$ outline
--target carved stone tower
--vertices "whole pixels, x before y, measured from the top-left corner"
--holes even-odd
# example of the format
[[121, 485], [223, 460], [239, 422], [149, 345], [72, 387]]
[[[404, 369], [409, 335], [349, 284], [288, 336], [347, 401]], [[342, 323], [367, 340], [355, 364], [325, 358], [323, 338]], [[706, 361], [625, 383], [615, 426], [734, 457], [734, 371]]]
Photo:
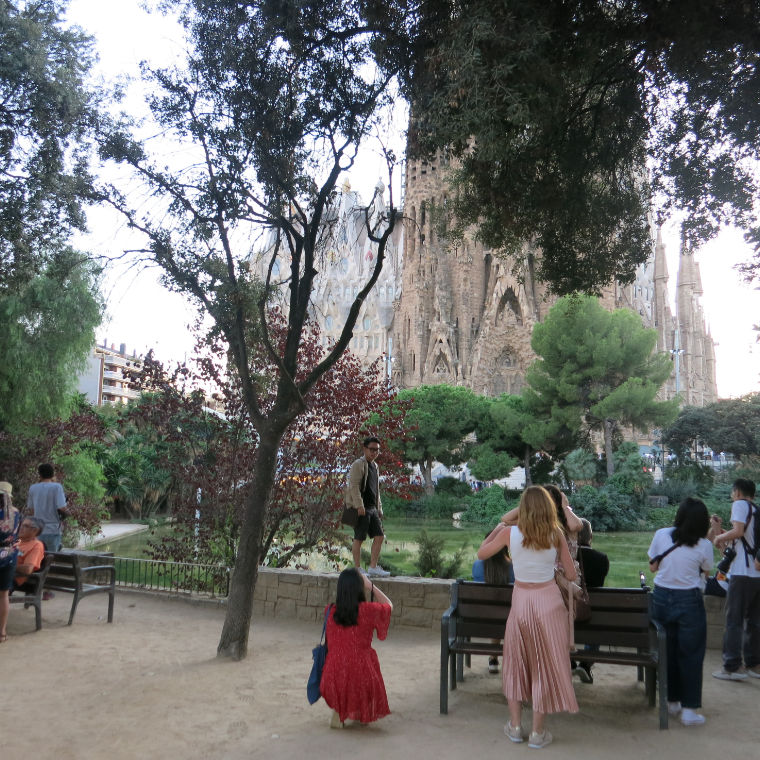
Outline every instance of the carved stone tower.
[[448, 202], [446, 178], [449, 162], [439, 154], [433, 161], [414, 160], [407, 163], [402, 291], [393, 326], [394, 363], [393, 380], [400, 387], [445, 383], [470, 386], [476, 392], [491, 395], [521, 392], [525, 371], [535, 357], [530, 347], [532, 326], [545, 315], [544, 290], [536, 286], [532, 271], [533, 254], [526, 246], [522, 254], [522, 277], [516, 277], [507, 265], [468, 235], [463, 241], [451, 242], [439, 236], [441, 215]]

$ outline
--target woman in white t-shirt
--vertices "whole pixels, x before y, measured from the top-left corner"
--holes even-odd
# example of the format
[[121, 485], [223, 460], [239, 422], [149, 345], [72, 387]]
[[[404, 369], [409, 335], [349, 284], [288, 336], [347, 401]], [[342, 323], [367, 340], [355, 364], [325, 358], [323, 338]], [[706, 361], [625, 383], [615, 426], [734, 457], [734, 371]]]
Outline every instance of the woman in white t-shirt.
[[682, 723], [687, 726], [703, 725], [706, 718], [697, 711], [701, 706], [703, 664], [706, 647], [706, 617], [703, 599], [704, 580], [701, 573], [709, 573], [713, 565], [713, 546], [706, 537], [710, 529], [710, 519], [707, 508], [701, 500], [687, 497], [680, 505], [674, 520], [674, 527], [657, 530], [649, 547], [650, 569], [655, 573], [652, 612], [654, 619], [665, 627], [667, 634], [667, 672], [668, 710], [671, 715], [679, 715]]
[[502, 685], [509, 706], [510, 720], [504, 728], [505, 733], [512, 742], [525, 741], [521, 726], [522, 702], [531, 702], [533, 710], [529, 747], [543, 748], [552, 742], [552, 736], [544, 726], [546, 713], [577, 712], [578, 708], [572, 684], [568, 654], [568, 614], [553, 574], [558, 557], [568, 579], [575, 580], [576, 572], [552, 499], [545, 489], [539, 486], [531, 486], [523, 492], [518, 509], [516, 525], [499, 524], [478, 549], [478, 558], [485, 560], [506, 547], [510, 549], [515, 580], [510, 613], [506, 625], [503, 650]]

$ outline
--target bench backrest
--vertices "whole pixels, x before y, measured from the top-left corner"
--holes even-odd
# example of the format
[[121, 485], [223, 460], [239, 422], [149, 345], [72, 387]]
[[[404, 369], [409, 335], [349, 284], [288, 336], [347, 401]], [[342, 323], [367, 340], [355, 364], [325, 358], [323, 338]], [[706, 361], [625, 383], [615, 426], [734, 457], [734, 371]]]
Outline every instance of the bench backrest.
[[594, 644], [647, 649], [650, 643], [651, 627], [649, 608], [650, 593], [640, 588], [601, 588], [588, 590], [592, 611], [591, 619], [584, 623], [575, 623], [575, 644]]
[[[588, 591], [592, 609], [592, 616], [588, 622], [575, 624], [575, 644], [594, 644], [645, 649], [649, 647], [651, 626], [649, 612], [649, 593], [639, 588], [601, 588]], [[486, 638], [503, 638], [505, 625], [511, 608], [513, 586], [499, 586], [458, 580], [451, 588], [451, 604], [455, 610], [457, 637]]]
[[501, 586], [459, 580], [451, 588], [451, 605], [456, 607], [457, 635], [461, 637], [502, 639], [510, 608], [513, 588], [511, 585]]

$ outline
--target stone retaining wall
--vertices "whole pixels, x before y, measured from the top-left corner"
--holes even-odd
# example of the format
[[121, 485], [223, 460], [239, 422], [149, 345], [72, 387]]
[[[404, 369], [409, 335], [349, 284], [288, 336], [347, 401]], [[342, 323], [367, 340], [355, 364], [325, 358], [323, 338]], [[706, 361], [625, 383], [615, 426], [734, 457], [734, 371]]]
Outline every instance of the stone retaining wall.
[[[316, 623], [321, 621], [325, 606], [335, 599], [338, 574], [266, 568], [262, 567], [259, 571], [254, 597], [254, 614], [259, 616], [297, 619]], [[449, 607], [451, 580], [402, 577], [394, 577], [380, 580], [376, 583], [392, 600], [394, 607], [391, 625], [439, 632], [442, 613]], [[707, 644], [709, 648], [721, 649], [724, 614], [724, 600], [716, 597], [705, 597], [708, 621]]]

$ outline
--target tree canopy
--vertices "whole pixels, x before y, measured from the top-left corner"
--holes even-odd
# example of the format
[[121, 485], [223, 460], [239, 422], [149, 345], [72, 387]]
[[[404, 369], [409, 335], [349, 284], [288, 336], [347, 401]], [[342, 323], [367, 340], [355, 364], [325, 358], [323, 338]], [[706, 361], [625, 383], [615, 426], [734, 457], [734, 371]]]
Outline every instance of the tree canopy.
[[65, 247], [41, 266], [38, 272], [24, 282], [17, 281], [13, 289], [0, 289], [0, 429], [17, 430], [40, 418], [50, 418], [63, 414], [70, 396], [76, 388], [77, 378], [95, 341], [94, 329], [101, 321], [102, 303], [97, 284], [97, 271], [88, 257]]
[[[756, 251], [760, 251], [760, 224], [755, 206], [760, 178], [752, 163], [760, 157], [760, 70], [760, 3], [723, 0], [657, 2], [652, 0], [545, 0], [433, 0], [423, 6], [424, 24], [407, 86], [413, 108], [410, 154], [428, 156], [440, 150], [458, 159], [449, 208], [463, 229], [474, 223], [484, 244], [516, 255], [525, 240], [539, 248], [538, 272], [557, 292], [596, 291], [614, 278], [627, 282], [652, 251], [648, 215], [654, 206], [660, 218], [674, 209], [683, 211], [686, 244], [693, 247], [714, 235], [722, 224], [730, 221], [743, 228]], [[746, 271], [760, 270], [760, 256]]]
[[403, 449], [404, 458], [420, 466], [425, 488], [428, 493], [433, 492], [432, 467], [435, 460], [449, 467], [467, 460], [475, 442], [474, 437], [468, 440], [468, 436], [473, 433], [483, 410], [484, 400], [467, 387], [442, 384], [401, 390], [398, 395], [399, 400], [410, 403], [405, 422], [409, 430], [409, 437]]
[[92, 193], [88, 165], [89, 137], [95, 124], [96, 95], [84, 83], [92, 63], [91, 40], [79, 30], [65, 27], [61, 17], [66, 4], [60, 0], [21, 2], [1, 1], [0, 6], [0, 336], [0, 430], [63, 413], [67, 395], [76, 387], [76, 379], [94, 342], [94, 328], [100, 323], [102, 306], [97, 283], [97, 269], [86, 255], [72, 250], [68, 243], [73, 230], [84, 230], [83, 200]]
[[93, 61], [92, 40], [77, 29], [65, 27], [61, 18], [67, 2], [63, 0], [37, 0], [33, 2], [2, 0], [0, 4], [0, 292], [16, 289], [18, 282], [23, 287], [68, 240], [72, 230], [83, 230], [86, 224], [81, 201], [90, 195], [91, 179], [88, 170], [89, 136], [95, 125], [96, 94], [84, 84]]
[[672, 449], [681, 458], [688, 453], [695, 454], [700, 443], [717, 452], [728, 452], [738, 457], [760, 454], [760, 394], [755, 393], [736, 399], [728, 399], [720, 400], [701, 408], [693, 407], [685, 407], [680, 411], [678, 417], [662, 432], [663, 443]]
[[653, 352], [656, 342], [656, 331], [642, 327], [640, 316], [625, 308], [608, 312], [592, 296], [565, 296], [553, 306], [545, 320], [534, 327], [532, 346], [539, 358], [527, 371], [527, 386], [524, 395], [527, 406], [539, 415], [545, 415], [557, 427], [577, 431], [598, 431], [603, 433], [609, 475], [614, 471], [613, 435], [622, 425], [643, 429], [652, 424], [662, 425], [676, 417], [678, 400], [658, 401], [655, 397], [672, 370], [669, 356]]

